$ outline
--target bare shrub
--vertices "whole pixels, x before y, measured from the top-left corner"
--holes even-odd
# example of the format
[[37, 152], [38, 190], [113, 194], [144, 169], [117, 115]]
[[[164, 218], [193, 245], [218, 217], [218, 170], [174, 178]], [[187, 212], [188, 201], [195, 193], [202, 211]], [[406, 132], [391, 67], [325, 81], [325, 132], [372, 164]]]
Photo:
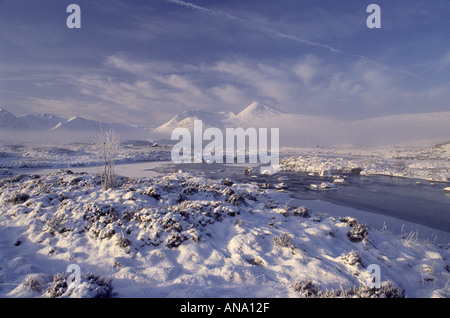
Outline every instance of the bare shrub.
[[100, 134], [97, 137], [97, 143], [99, 147], [99, 151], [104, 165], [102, 175], [103, 181], [103, 185], [104, 189], [116, 188], [117, 184], [117, 178], [114, 171], [115, 167], [115, 160], [118, 154], [119, 150], [120, 140], [120, 135], [113, 129], [105, 131], [101, 130]]

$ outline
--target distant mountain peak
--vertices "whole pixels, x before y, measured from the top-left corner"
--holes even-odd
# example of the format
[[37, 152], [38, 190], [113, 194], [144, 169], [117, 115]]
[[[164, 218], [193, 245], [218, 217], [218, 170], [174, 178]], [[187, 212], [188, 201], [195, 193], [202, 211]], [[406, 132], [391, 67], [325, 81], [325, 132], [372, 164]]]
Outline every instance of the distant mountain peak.
[[11, 115], [13, 115], [14, 117], [14, 115], [5, 109], [0, 107], [0, 113], [6, 115], [6, 114]]
[[30, 114], [16, 117], [15, 115], [0, 107], [0, 129], [12, 129], [16, 131], [20, 130], [51, 131], [69, 130], [74, 131], [99, 131], [103, 128], [106, 129], [110, 129], [114, 128], [118, 131], [126, 132], [134, 130], [139, 130], [139, 128], [116, 123], [106, 123], [95, 120], [92, 120], [77, 116], [75, 116], [69, 119], [59, 117], [49, 113], [42, 113], [38, 115], [34, 115]]
[[53, 119], [55, 116], [55, 115], [48, 113], [43, 113], [38, 116], [41, 118]]
[[279, 115], [281, 112], [273, 108], [255, 101], [248, 106], [238, 114], [237, 113], [237, 117], [255, 117]]
[[197, 109], [186, 110], [174, 116], [167, 122], [154, 129], [153, 133], [160, 135], [164, 135], [169, 136], [175, 128], [183, 128], [192, 129], [193, 127], [194, 120], [202, 120], [203, 128], [210, 127], [222, 128], [227, 127], [235, 127], [250, 124], [255, 124], [262, 119], [264, 121], [267, 119], [273, 119], [283, 113], [273, 108], [258, 102], [253, 102], [239, 113], [237, 115], [230, 111], [222, 111], [214, 112], [205, 110]]

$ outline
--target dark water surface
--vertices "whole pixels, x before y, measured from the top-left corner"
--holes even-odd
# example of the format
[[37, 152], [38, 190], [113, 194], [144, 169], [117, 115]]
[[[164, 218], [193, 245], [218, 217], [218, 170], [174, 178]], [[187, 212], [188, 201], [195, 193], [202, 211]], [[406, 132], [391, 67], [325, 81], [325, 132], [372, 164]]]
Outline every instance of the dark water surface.
[[[251, 164], [174, 164], [170, 162], [142, 162], [116, 165], [117, 174], [132, 177], [156, 177], [160, 174], [180, 170], [206, 176], [212, 178], [227, 178], [241, 182], [253, 182], [266, 184], [270, 189], [283, 182], [286, 190], [294, 198], [302, 200], [319, 200], [356, 209], [375, 213], [426, 226], [450, 233], [450, 193], [442, 191], [444, 187], [449, 187], [450, 183], [438, 182], [432, 182], [416, 179], [384, 176], [380, 175], [362, 176], [358, 174], [348, 174], [340, 175], [346, 178], [345, 184], [336, 184], [337, 188], [331, 189], [320, 189], [320, 185], [324, 182], [333, 183], [333, 177], [312, 176], [304, 172], [279, 172], [273, 175], [265, 175], [259, 174], [259, 168], [254, 169], [250, 174], [246, 175], [244, 171]], [[46, 169], [16, 169], [15, 173], [46, 174], [58, 169], [56, 167]], [[100, 167], [79, 167], [71, 169], [77, 172], [84, 171], [95, 173]], [[311, 190], [311, 184], [319, 185], [319, 190]]]
[[[380, 175], [362, 176], [358, 174], [341, 174], [346, 178], [346, 182], [342, 184], [336, 184], [337, 188], [320, 189], [320, 184], [324, 182], [333, 183], [333, 177], [312, 176], [307, 173], [297, 172], [279, 172], [273, 175], [263, 175], [256, 173], [244, 174], [245, 166], [239, 166], [231, 164], [190, 164], [170, 165], [165, 167], [165, 172], [177, 169], [188, 172], [197, 173], [213, 178], [228, 178], [232, 180], [263, 183], [272, 188], [281, 183], [285, 185], [285, 190], [297, 199], [308, 200], [321, 200], [339, 205], [389, 216], [410, 222], [423, 225], [450, 233], [450, 194], [443, 191], [443, 187], [448, 187], [449, 183], [439, 182], [432, 182], [416, 179], [384, 176]], [[311, 184], [319, 184], [319, 190], [311, 189]]]

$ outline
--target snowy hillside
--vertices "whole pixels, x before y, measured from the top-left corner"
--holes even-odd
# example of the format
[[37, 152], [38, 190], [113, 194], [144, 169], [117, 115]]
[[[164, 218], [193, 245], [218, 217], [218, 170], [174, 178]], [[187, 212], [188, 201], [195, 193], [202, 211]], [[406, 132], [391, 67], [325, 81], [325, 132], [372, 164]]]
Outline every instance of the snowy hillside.
[[[289, 205], [287, 194], [264, 188], [257, 184], [241, 184], [225, 179], [221, 181], [179, 172], [152, 179], [121, 178], [121, 185], [116, 189], [103, 190], [99, 176], [58, 171], [45, 176], [17, 176], [0, 180], [0, 224], [2, 228], [0, 239], [0, 297], [295, 297], [448, 297], [450, 293], [448, 284], [450, 277], [449, 248], [430, 242], [421, 242], [412, 232], [397, 236], [385, 230], [372, 228], [344, 215], [333, 217], [307, 207]], [[378, 290], [367, 287], [369, 264], [379, 265], [381, 273], [381, 286]], [[80, 285], [71, 285], [66, 270], [70, 264], [79, 265], [81, 272]]]

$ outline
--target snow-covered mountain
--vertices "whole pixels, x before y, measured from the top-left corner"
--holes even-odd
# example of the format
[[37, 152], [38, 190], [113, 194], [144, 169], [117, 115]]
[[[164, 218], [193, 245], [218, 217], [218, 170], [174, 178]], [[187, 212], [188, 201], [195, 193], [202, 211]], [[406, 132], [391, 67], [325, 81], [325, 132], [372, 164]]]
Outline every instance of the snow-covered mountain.
[[117, 131], [128, 131], [138, 129], [134, 126], [125, 125], [114, 123], [108, 123], [92, 120], [87, 119], [80, 117], [75, 116], [75, 117], [61, 121], [54, 126], [51, 130], [69, 130], [98, 131], [102, 129], [105, 130], [114, 129]]
[[28, 124], [24, 121], [23, 121], [11, 113], [6, 110], [2, 108], [0, 108], [0, 129], [11, 129], [15, 130], [20, 129], [27, 129], [29, 128]]
[[381, 146], [390, 145], [431, 144], [447, 141], [450, 134], [450, 111], [444, 112], [404, 114], [357, 120], [346, 120], [329, 117], [308, 115], [293, 113], [285, 113], [258, 102], [253, 102], [238, 113], [223, 111], [187, 110], [175, 116], [169, 121], [155, 128], [102, 122], [81, 117], [74, 117], [67, 119], [50, 114], [16, 116], [4, 109], [0, 108], [0, 127], [2, 139], [11, 138], [16, 139], [21, 135], [26, 139], [38, 135], [30, 132], [47, 132], [45, 138], [57, 136], [67, 139], [80, 138], [83, 134], [88, 140], [93, 133], [98, 133], [100, 129], [107, 130], [113, 128], [122, 134], [134, 139], [170, 140], [173, 129], [181, 127], [192, 131], [194, 120], [202, 120], [203, 128], [214, 127], [223, 130], [227, 128], [279, 128], [280, 146], [309, 147], [319, 145], [326, 146], [347, 145]]
[[255, 120], [256, 119], [267, 118], [276, 116], [280, 116], [282, 113], [279, 111], [266, 105], [262, 104], [258, 102], [254, 102], [251, 104], [235, 116], [235, 119], [239, 119], [241, 121], [247, 121], [251, 122]]
[[202, 120], [203, 124], [203, 127], [215, 127], [222, 128], [225, 121], [236, 116], [231, 112], [210, 112], [198, 109], [195, 110], [189, 110], [175, 116], [170, 120], [162, 125], [153, 130], [154, 134], [162, 136], [169, 136], [174, 129], [179, 128], [186, 128], [192, 131], [194, 124], [194, 120]]
[[43, 130], [47, 130], [51, 129], [57, 125], [61, 122], [65, 121], [66, 119], [59, 117], [55, 115], [46, 113], [43, 113], [39, 115], [27, 115], [16, 117], [20, 120], [26, 124], [29, 128], [30, 129]]
[[169, 139], [174, 128], [180, 127], [192, 129], [194, 120], [203, 120], [203, 128], [216, 127], [220, 129], [241, 127], [245, 129], [250, 127], [259, 128], [279, 128], [281, 146], [294, 146], [307, 147], [319, 145], [327, 146], [347, 144], [372, 146], [402, 144], [435, 143], [447, 140], [450, 135], [450, 112], [420, 113], [395, 115], [359, 120], [346, 120], [329, 117], [289, 113], [284, 113], [261, 103], [254, 102], [238, 113], [224, 112], [216, 113], [198, 110], [192, 111], [186, 111], [174, 117], [168, 122], [155, 129], [152, 133], [159, 138]]
[[160, 136], [169, 137], [172, 132], [175, 128], [186, 128], [192, 131], [194, 124], [194, 120], [202, 120], [203, 128], [214, 127], [222, 129], [228, 127], [257, 127], [263, 122], [268, 122], [284, 114], [279, 111], [274, 109], [266, 105], [261, 104], [257, 102], [254, 102], [237, 114], [230, 112], [211, 112], [197, 109], [195, 110], [189, 110], [175, 116], [169, 121], [155, 129], [153, 133]]
[[27, 131], [55, 131], [70, 130], [87, 132], [85, 131], [98, 131], [101, 129], [107, 130], [113, 128], [117, 131], [124, 132], [141, 129], [135, 126], [118, 124], [116, 123], [107, 123], [75, 116], [69, 119], [64, 118], [51, 114], [45, 113], [37, 115], [28, 114], [21, 116], [16, 116], [10, 112], [0, 107], [0, 129], [18, 131], [22, 130]]

